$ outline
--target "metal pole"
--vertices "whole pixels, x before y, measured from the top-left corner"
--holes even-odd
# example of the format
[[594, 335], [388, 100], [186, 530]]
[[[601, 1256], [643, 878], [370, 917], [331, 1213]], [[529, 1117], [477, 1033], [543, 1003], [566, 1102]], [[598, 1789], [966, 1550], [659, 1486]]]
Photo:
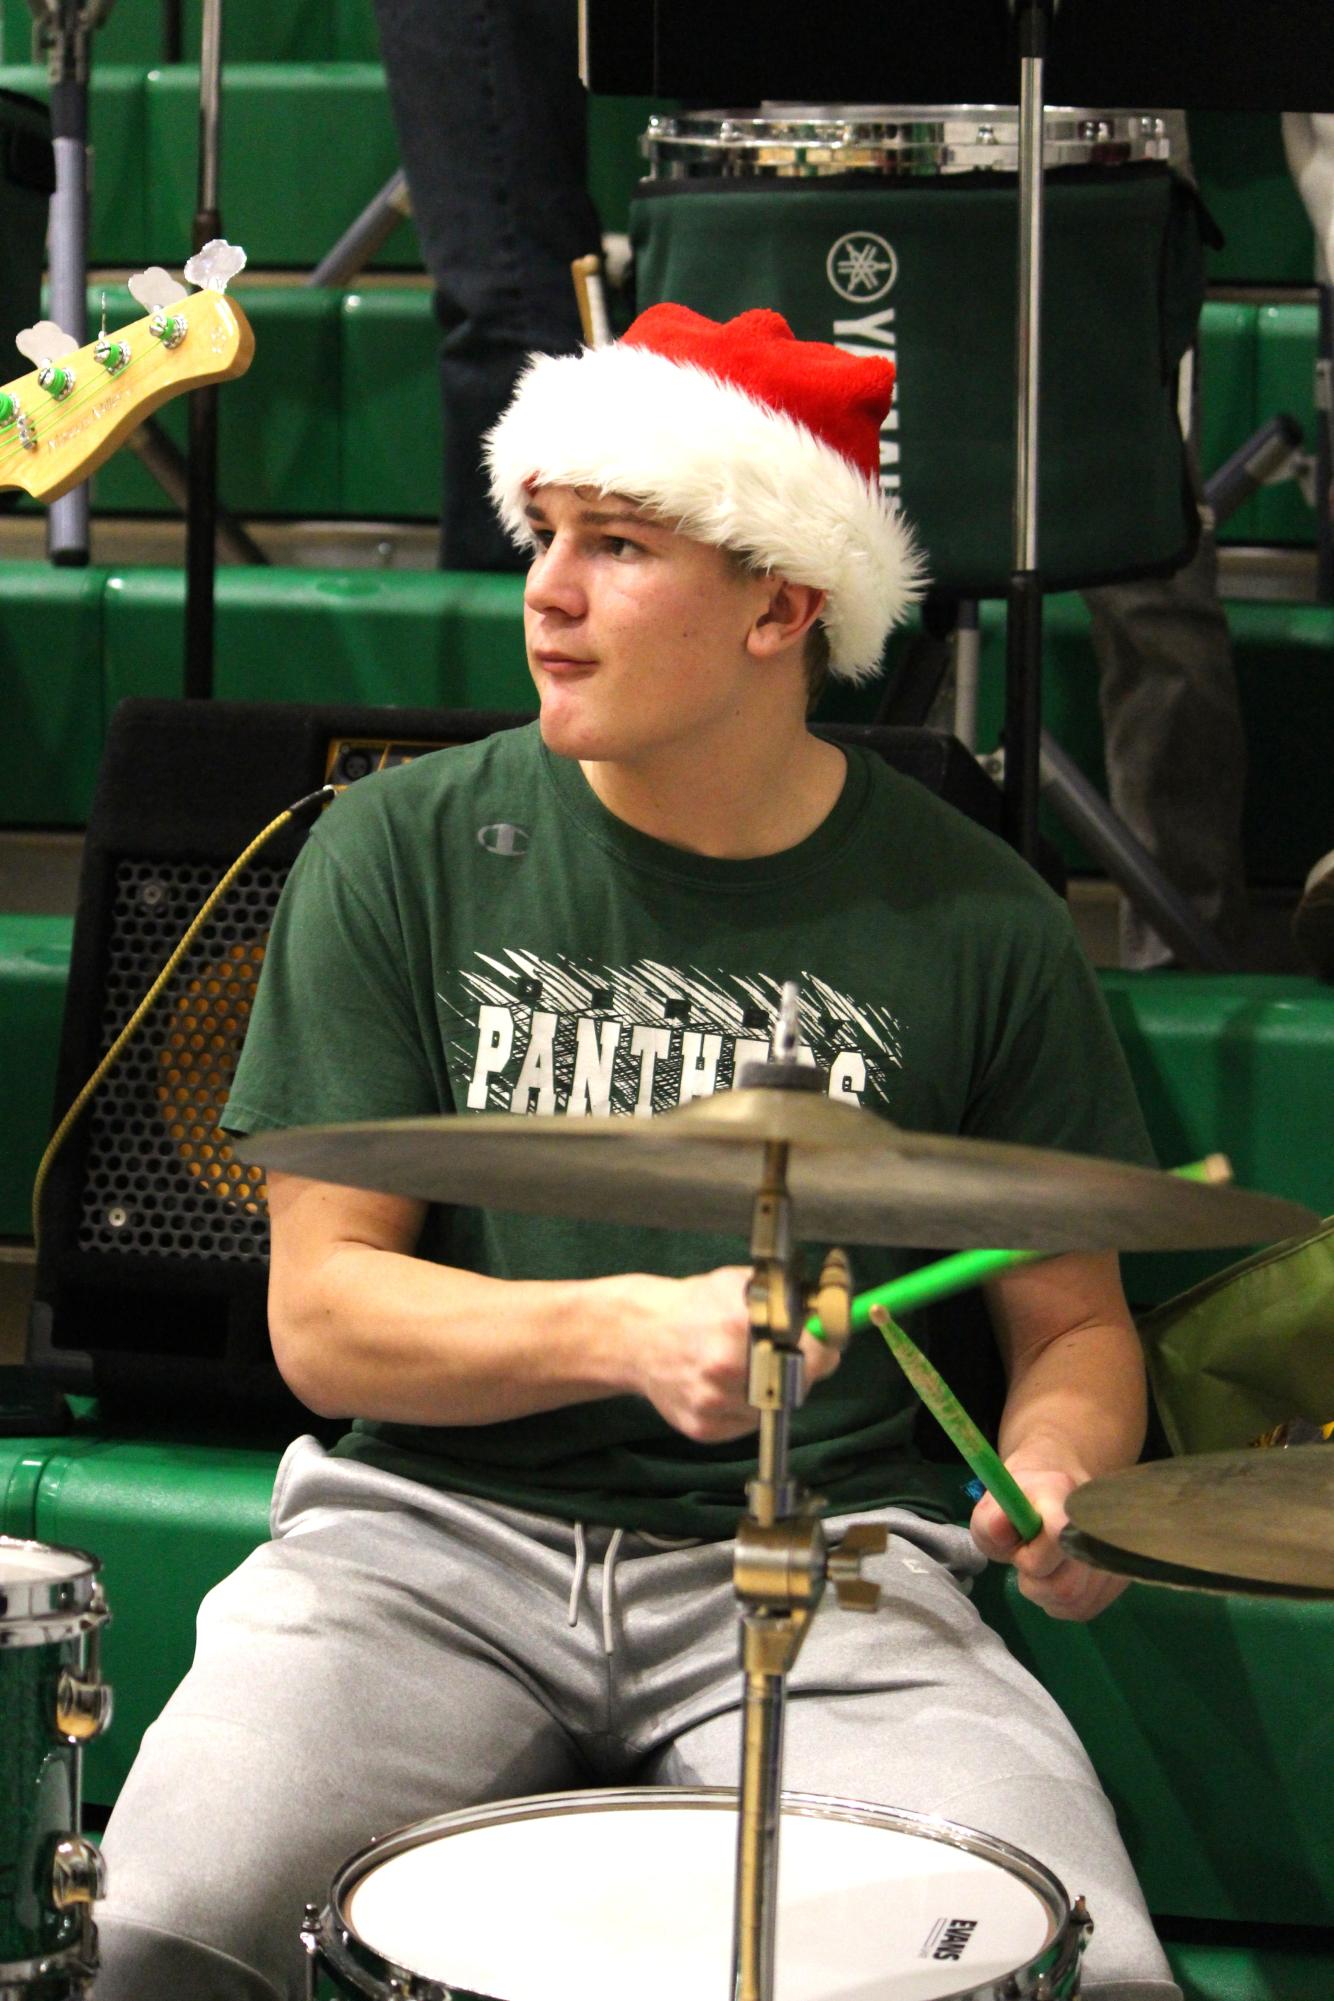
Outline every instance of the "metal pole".
[[[197, 389], [189, 399], [189, 482], [186, 561], [187, 583], [183, 690], [187, 697], [208, 699], [213, 694], [214, 616], [216, 553], [218, 403], [216, 386]], [[222, 232], [218, 201], [221, 82], [222, 0], [203, 0], [201, 31], [198, 204], [194, 221], [192, 250], [197, 251]]]
[[1043, 114], [1047, 17], [1045, 0], [1012, 0], [1017, 16], [1020, 77], [1019, 260], [1016, 373], [1017, 409], [1013, 568], [1008, 595], [1004, 823], [1008, 839], [1034, 865], [1038, 854], [1039, 738], [1041, 726], [1041, 582], [1038, 570], [1039, 417], [1043, 203]]
[[[49, 305], [51, 318], [83, 346], [86, 334], [87, 163], [88, 103], [87, 93], [88, 39], [78, 0], [60, 0], [50, 11], [48, 63], [56, 183], [50, 206], [49, 243]], [[47, 553], [53, 565], [85, 566], [89, 559], [89, 488], [86, 480], [49, 506], [47, 518]]]

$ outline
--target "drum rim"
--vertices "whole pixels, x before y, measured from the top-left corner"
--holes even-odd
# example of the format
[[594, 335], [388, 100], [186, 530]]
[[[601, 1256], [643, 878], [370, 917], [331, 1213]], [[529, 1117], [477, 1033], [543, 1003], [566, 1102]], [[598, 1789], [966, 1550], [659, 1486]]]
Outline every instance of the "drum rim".
[[73, 1573], [57, 1579], [36, 1577], [8, 1583], [0, 1576], [0, 1649], [44, 1644], [75, 1636], [106, 1616], [97, 1605], [97, 1579], [101, 1569], [100, 1560], [89, 1552], [71, 1546], [48, 1543], [38, 1539], [0, 1535], [0, 1565], [8, 1548], [75, 1559], [77, 1567]]
[[[659, 1807], [737, 1810], [735, 1788], [650, 1786], [585, 1789], [519, 1797], [456, 1810], [406, 1825], [378, 1838], [347, 1860], [335, 1874], [327, 1903], [311, 1931], [308, 1950], [326, 1958], [330, 1971], [401, 1986], [385, 1991], [406, 1993], [416, 2001], [470, 2001], [470, 1991], [445, 1984], [386, 1958], [356, 1933], [345, 1912], [349, 1896], [375, 1867], [443, 1835], [523, 1820], [555, 1818], [571, 1813]], [[1014, 1844], [949, 1819], [825, 1794], [783, 1791], [781, 1811], [920, 1835], [1003, 1865], [1036, 1894], [1048, 1917], [1049, 1935], [1034, 1957], [1005, 1976], [1012, 1981], [1035, 1978], [1061, 1959], [1072, 1938], [1074, 1911], [1065, 1887], [1050, 1869]], [[937, 2001], [976, 2001], [979, 1989], [965, 1986]]]
[[[650, 115], [648, 131], [706, 119], [742, 125], [762, 125], [803, 123], [851, 126], [890, 123], [930, 124], [953, 120], [989, 119], [1010, 115], [1017, 125], [1021, 111], [1017, 105], [1000, 103], [910, 104], [858, 104], [845, 107], [773, 100], [757, 106], [700, 108], [675, 113]], [[1075, 119], [1102, 123], [1135, 119], [1166, 119], [1167, 108], [1154, 106], [1121, 106], [1104, 108], [1070, 105], [1044, 105], [1044, 121]]]

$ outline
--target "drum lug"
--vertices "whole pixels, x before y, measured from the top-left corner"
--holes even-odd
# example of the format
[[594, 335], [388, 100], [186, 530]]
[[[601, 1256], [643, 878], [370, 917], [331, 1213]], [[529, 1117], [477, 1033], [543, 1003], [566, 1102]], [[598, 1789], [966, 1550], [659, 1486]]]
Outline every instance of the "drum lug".
[[62, 1912], [88, 1905], [105, 1895], [106, 1873], [104, 1861], [98, 1849], [80, 1835], [69, 1834], [57, 1842], [52, 1860], [51, 1893], [54, 1907]]
[[103, 1732], [110, 1723], [113, 1704], [112, 1689], [93, 1676], [64, 1669], [59, 1676], [56, 1695], [55, 1724], [58, 1734], [70, 1744], [80, 1744], [91, 1740]]
[[319, 1940], [318, 1936], [319, 1908], [315, 1903], [307, 1903], [304, 1908], [303, 1920], [299, 1933], [300, 1941], [306, 1956], [306, 2001], [317, 2001], [318, 1961]]

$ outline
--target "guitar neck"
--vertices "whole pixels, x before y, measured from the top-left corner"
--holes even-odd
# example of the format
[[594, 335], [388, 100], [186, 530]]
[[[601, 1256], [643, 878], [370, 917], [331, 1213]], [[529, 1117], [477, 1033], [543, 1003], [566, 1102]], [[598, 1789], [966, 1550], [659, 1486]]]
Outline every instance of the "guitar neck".
[[57, 360], [63, 394], [57, 398], [34, 371], [0, 387], [0, 488], [18, 488], [40, 501], [53, 501], [87, 478], [147, 416], [175, 395], [206, 383], [235, 379], [249, 368], [254, 349], [254, 335], [241, 307], [221, 293], [204, 290], [189, 295], [168, 311], [185, 329], [171, 346], [152, 330], [160, 316], [151, 314], [107, 336], [112, 367], [99, 358], [99, 342], [93, 342]]

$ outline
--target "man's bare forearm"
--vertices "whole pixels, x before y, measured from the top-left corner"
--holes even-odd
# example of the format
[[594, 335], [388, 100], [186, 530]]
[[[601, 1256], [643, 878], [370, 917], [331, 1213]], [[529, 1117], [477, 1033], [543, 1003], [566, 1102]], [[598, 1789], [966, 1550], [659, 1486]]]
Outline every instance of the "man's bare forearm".
[[271, 1287], [270, 1324], [278, 1366], [297, 1395], [319, 1414], [332, 1417], [359, 1416], [410, 1424], [478, 1424], [502, 1421], [613, 1393], [625, 1385], [622, 1367], [626, 1316], [633, 1310], [625, 1280], [507, 1282], [361, 1242], [331, 1249], [299, 1285]]
[[1143, 1358], [1137, 1335], [1128, 1321], [1097, 1321], [1067, 1331], [1015, 1364], [998, 1437], [1003, 1457], [1012, 1469], [1067, 1470], [1087, 1479], [1134, 1463], [1143, 1445], [1146, 1422], [1146, 1396]]

